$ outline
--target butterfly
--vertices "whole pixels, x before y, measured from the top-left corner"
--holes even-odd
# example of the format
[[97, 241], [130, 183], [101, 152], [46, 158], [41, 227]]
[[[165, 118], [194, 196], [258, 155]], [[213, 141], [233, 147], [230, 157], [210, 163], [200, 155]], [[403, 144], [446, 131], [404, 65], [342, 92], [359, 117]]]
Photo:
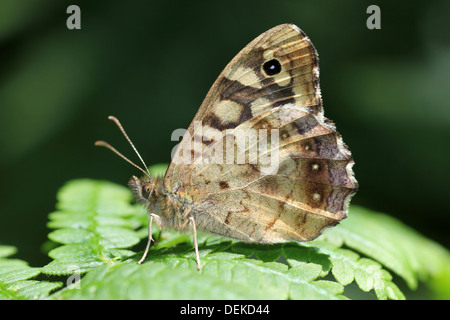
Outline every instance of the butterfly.
[[[154, 221], [161, 229], [174, 229], [182, 232], [191, 229], [193, 233], [197, 267], [201, 268], [196, 229], [247, 242], [272, 243], [292, 241], [310, 241], [319, 236], [325, 228], [334, 226], [346, 217], [350, 200], [357, 190], [357, 183], [352, 170], [354, 163], [351, 154], [332, 122], [324, 117], [319, 80], [318, 54], [307, 35], [294, 24], [282, 24], [263, 33], [242, 49], [225, 68], [212, 86], [177, 148], [176, 153], [163, 177], [151, 177], [147, 167], [118, 120], [111, 116], [139, 157], [146, 170], [137, 166], [104, 141], [97, 141], [95, 145], [106, 146], [145, 173], [143, 178], [132, 176], [129, 185], [137, 201], [147, 205], [150, 219], [148, 242], [140, 264], [145, 260], [152, 240], [152, 225]], [[257, 133], [266, 131], [265, 135], [254, 135], [236, 147], [236, 140], [252, 130]], [[260, 160], [269, 155], [276, 165], [270, 170]], [[260, 146], [260, 150], [250, 159], [250, 151]]]

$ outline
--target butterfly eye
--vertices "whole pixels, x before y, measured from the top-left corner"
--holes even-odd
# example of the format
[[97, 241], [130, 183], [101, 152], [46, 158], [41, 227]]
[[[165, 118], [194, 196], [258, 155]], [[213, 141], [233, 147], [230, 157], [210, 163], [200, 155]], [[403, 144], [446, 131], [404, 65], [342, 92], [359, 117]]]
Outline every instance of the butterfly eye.
[[154, 184], [150, 183], [146, 183], [144, 187], [143, 188], [146, 195], [149, 196], [153, 190], [154, 186]]
[[263, 69], [265, 73], [269, 76], [272, 76], [277, 74], [281, 72], [281, 65], [279, 61], [275, 59], [271, 59], [273, 60], [268, 61], [263, 64]]

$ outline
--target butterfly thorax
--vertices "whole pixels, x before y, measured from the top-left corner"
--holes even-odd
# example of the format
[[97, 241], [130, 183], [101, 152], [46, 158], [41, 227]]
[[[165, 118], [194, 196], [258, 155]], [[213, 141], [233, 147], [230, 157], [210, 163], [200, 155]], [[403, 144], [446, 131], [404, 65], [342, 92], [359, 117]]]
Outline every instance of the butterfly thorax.
[[185, 231], [188, 227], [188, 222], [191, 212], [191, 208], [190, 201], [188, 201], [177, 188], [168, 189], [164, 183], [164, 179], [160, 177], [153, 178], [145, 177], [140, 179], [133, 175], [129, 183], [129, 187], [133, 191], [136, 201], [145, 205], [149, 213], [154, 213], [160, 217], [161, 227], [181, 231]]

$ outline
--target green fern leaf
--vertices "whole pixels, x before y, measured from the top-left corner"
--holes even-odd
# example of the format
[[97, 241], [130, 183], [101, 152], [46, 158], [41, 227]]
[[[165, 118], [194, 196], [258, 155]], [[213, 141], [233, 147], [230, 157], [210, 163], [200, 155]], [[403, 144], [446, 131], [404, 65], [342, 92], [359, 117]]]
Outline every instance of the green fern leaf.
[[[327, 231], [315, 241], [304, 243], [290, 243], [269, 245], [249, 244], [199, 232], [198, 237], [202, 270], [197, 272], [192, 240], [192, 235], [163, 230], [159, 241], [151, 247], [148, 258], [143, 265], [136, 265], [142, 253], [133, 250], [147, 234], [148, 215], [142, 207], [132, 204], [131, 192], [127, 188], [103, 181], [76, 180], [66, 184], [58, 194], [57, 212], [50, 214], [49, 228], [56, 229], [48, 235], [51, 240], [62, 245], [50, 251], [49, 255], [54, 261], [40, 269], [46, 274], [70, 275], [75, 265], [78, 271], [86, 273], [80, 283], [82, 288], [65, 288], [51, 295], [54, 299], [123, 299], [127, 298], [142, 299], [345, 299], [345, 287], [352, 284], [364, 292], [374, 292], [378, 299], [405, 299], [404, 295], [393, 281], [392, 273], [401, 277], [414, 291], [419, 281], [426, 282], [439, 297], [444, 297], [450, 276], [447, 268], [450, 258], [448, 251], [391, 217], [354, 206], [350, 210], [349, 217], [337, 227]], [[152, 175], [162, 175], [167, 166], [150, 167]]]
[[106, 263], [112, 263], [117, 260], [130, 256], [134, 252], [120, 249], [130, 247], [138, 243], [142, 238], [133, 230], [142, 225], [138, 218], [146, 218], [146, 213], [141, 207], [130, 205], [131, 195], [126, 188], [109, 183], [89, 180], [76, 180], [65, 185], [58, 194], [58, 211], [51, 213], [48, 227], [57, 229], [49, 234], [49, 238], [53, 241], [65, 245], [49, 251], [49, 256], [55, 260], [42, 268], [43, 272], [50, 274], [71, 274], [73, 266], [77, 266], [81, 273]]
[[226, 253], [206, 255], [203, 259], [204, 266], [201, 272], [197, 272], [195, 261], [190, 257], [165, 256], [160, 262], [149, 262], [140, 266], [133, 263], [125, 263], [117, 265], [106, 265], [89, 272], [82, 280], [81, 289], [63, 289], [52, 297], [56, 299], [251, 299], [333, 299], [342, 298], [339, 294], [343, 292], [343, 287], [335, 282], [327, 281], [314, 281], [319, 275], [321, 266], [313, 264], [306, 264], [289, 269], [286, 265], [274, 262], [265, 263], [259, 260], [251, 259], [246, 259], [241, 255]]
[[[443, 281], [449, 285], [447, 276], [449, 275], [450, 254], [447, 250], [436, 243], [422, 236], [412, 229], [395, 219], [387, 215], [367, 210], [358, 206], [352, 206], [349, 213], [349, 217], [337, 227], [324, 234], [319, 241], [332, 243], [340, 247], [344, 245], [376, 261], [386, 268], [392, 271], [404, 279], [411, 289], [416, 289], [419, 281], [434, 283]], [[311, 245], [319, 242], [313, 241]]]
[[28, 280], [35, 277], [40, 274], [40, 269], [31, 267], [24, 261], [16, 259], [6, 258], [17, 252], [16, 247], [0, 245], [0, 299], [16, 300], [29, 299], [39, 299], [46, 298], [50, 292], [60, 287], [62, 283], [55, 282]]

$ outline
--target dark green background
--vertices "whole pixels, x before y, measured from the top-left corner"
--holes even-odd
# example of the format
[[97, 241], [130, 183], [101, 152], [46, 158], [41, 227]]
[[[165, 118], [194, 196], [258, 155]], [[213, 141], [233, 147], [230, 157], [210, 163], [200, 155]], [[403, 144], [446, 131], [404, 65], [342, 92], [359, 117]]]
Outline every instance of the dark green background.
[[[92, 146], [96, 139], [105, 139], [129, 156], [136, 159], [126, 142], [107, 116], [114, 115], [120, 119], [146, 161], [151, 164], [170, 161], [170, 152], [176, 143], [169, 140], [174, 129], [188, 126], [209, 88], [222, 69], [237, 52], [255, 37], [275, 25], [288, 22], [296, 24], [310, 36], [320, 55], [321, 84], [326, 116], [334, 121], [354, 155], [356, 176], [361, 187], [352, 202], [393, 215], [427, 236], [450, 247], [449, 224], [450, 86], [450, 1], [338, 1], [334, 0], [282, 1], [120, 1], [2, 0], [0, 5], [0, 243], [18, 246], [19, 256], [35, 266], [42, 266], [48, 260], [40, 248], [47, 238], [47, 214], [54, 209], [56, 192], [67, 180], [84, 177], [109, 180], [125, 185], [131, 175], [140, 173], [108, 151]], [[81, 7], [82, 30], [66, 29], [66, 9], [72, 3]], [[367, 30], [367, 6], [377, 3], [381, 9], [381, 30]]]

